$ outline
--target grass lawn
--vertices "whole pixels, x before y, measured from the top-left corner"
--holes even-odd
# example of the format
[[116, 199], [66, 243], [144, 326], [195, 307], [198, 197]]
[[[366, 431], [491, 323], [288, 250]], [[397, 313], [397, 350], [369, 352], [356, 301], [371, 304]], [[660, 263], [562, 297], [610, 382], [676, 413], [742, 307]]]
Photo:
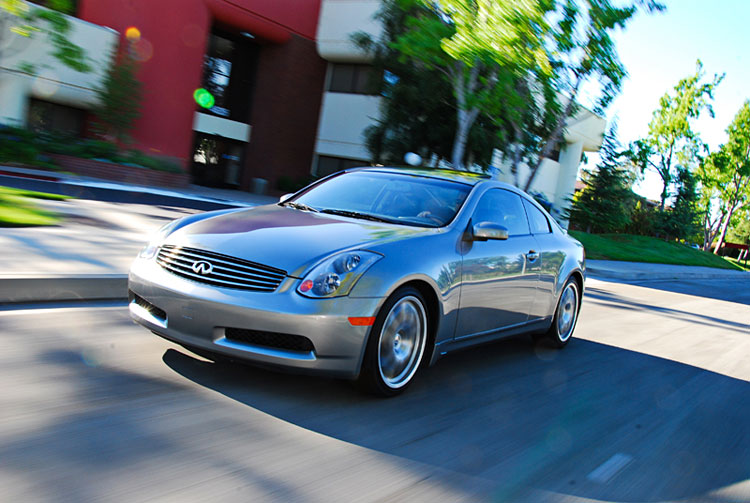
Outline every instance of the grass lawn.
[[[726, 260], [733, 264], [735, 264], [744, 269], [750, 271], [750, 259], [746, 260], [748, 261], [743, 260], [739, 261], [735, 259], [730, 257], [726, 257]], [[747, 263], [747, 266], [744, 265]]]
[[570, 231], [571, 235], [580, 241], [584, 246], [587, 258], [597, 260], [610, 260], [700, 266], [737, 270], [742, 268], [726, 259], [701, 250], [697, 250], [685, 245], [674, 242], [666, 242], [660, 239], [644, 236], [621, 234], [589, 234], [578, 231]]
[[63, 196], [4, 187], [0, 187], [0, 227], [36, 226], [49, 225], [56, 225], [59, 221], [59, 217], [52, 213], [39, 208], [32, 199], [42, 199], [63, 200], [69, 197]]

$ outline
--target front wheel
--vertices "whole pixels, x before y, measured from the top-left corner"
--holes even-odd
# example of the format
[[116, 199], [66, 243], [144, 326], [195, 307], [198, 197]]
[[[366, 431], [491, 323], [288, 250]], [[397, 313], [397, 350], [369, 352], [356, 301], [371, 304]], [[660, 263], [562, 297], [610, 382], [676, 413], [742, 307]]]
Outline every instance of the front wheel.
[[422, 361], [427, 341], [428, 319], [424, 299], [419, 291], [411, 287], [405, 287], [396, 291], [386, 302], [381, 309], [372, 328], [368, 342], [360, 375], [360, 382], [366, 390], [381, 396], [394, 396], [402, 392], [412, 381]]
[[566, 284], [561, 294], [553, 320], [553, 323], [545, 335], [546, 340], [553, 346], [557, 348], [562, 348], [567, 344], [575, 328], [578, 316], [580, 304], [580, 295], [577, 282], [571, 278]]

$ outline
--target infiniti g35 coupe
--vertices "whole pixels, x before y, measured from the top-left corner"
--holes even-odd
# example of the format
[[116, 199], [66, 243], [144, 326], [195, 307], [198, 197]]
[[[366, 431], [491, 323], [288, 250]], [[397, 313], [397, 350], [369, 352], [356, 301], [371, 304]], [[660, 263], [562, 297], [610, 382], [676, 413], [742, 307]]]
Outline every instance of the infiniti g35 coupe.
[[529, 333], [561, 348], [569, 342], [578, 318], [585, 278], [584, 250], [532, 198], [516, 188], [481, 175], [457, 171], [374, 167], [352, 169], [331, 175], [274, 204], [247, 209], [222, 210], [185, 217], [165, 225], [135, 259], [128, 278], [131, 318], [160, 336], [199, 354], [306, 372], [357, 379], [368, 390], [384, 396], [399, 394], [412, 382], [417, 371], [452, 350], [519, 333]]

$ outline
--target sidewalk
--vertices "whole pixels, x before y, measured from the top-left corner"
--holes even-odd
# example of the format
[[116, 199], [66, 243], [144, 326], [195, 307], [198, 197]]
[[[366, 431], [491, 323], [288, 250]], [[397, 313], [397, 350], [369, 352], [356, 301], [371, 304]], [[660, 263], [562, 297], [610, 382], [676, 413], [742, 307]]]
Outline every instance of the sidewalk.
[[[143, 204], [139, 203], [110, 202], [81, 198], [62, 201], [48, 200], [35, 200], [38, 205], [63, 216], [62, 225], [45, 227], [0, 228], [0, 249], [4, 250], [0, 278], [0, 304], [7, 303], [110, 299], [124, 299], [127, 295], [127, 273], [133, 260], [155, 231], [166, 223], [179, 217], [202, 211], [189, 206], [192, 201], [219, 203], [218, 207], [249, 207], [277, 202], [279, 198], [230, 190], [214, 189], [195, 186], [185, 189], [165, 189], [110, 182], [41, 171], [0, 166], [0, 175], [16, 176], [35, 181], [60, 183], [67, 187], [90, 187], [127, 194], [152, 194], [155, 199], [164, 198], [164, 203]], [[188, 207], [180, 207], [181, 200]]]
[[706, 267], [632, 262], [596, 260], [586, 260], [587, 276], [631, 281], [648, 280], [661, 280], [680, 279], [684, 280], [695, 279], [741, 279], [746, 280], [750, 279], [750, 271], [739, 271]]

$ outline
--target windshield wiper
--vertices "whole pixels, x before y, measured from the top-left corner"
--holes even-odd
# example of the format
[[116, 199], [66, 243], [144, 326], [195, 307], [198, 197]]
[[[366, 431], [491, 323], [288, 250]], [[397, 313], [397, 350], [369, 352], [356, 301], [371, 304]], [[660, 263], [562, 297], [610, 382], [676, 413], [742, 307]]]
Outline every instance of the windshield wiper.
[[346, 210], [336, 209], [321, 209], [320, 212], [330, 214], [343, 216], [373, 221], [388, 223], [401, 223], [398, 221], [389, 219], [369, 214]]
[[319, 212], [319, 210], [303, 203], [291, 201], [280, 203], [281, 205], [300, 210], [314, 212]]

